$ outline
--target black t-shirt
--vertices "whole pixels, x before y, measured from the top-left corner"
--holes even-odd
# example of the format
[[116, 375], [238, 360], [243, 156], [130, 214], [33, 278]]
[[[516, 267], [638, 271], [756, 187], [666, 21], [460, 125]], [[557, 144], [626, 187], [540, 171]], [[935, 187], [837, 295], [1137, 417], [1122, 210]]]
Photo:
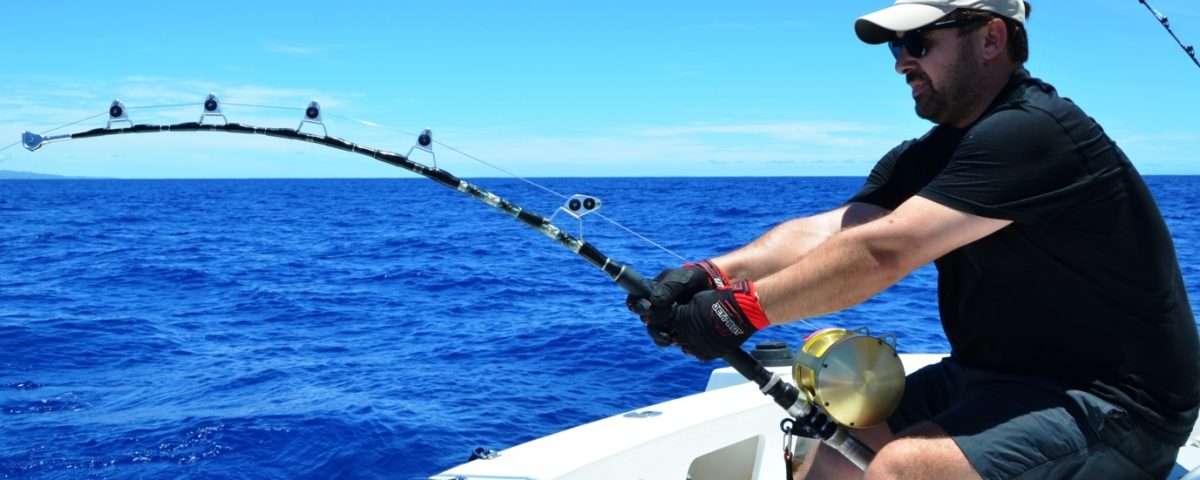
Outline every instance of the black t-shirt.
[[1052, 377], [1071, 387], [1089, 390], [1126, 408], [1163, 439], [1182, 445], [1192, 429], [1200, 402], [1200, 354], [1196, 327], [1170, 234], [1148, 188], [1128, 158], [1091, 118], [1070, 101], [1059, 97], [1053, 87], [1019, 70], [981, 118], [966, 130], [938, 125], [921, 138], [902, 143], [881, 159], [862, 188], [851, 200], [893, 209], [915, 194], [972, 215], [1011, 220], [1013, 224], [937, 259], [940, 316], [955, 359], [967, 366], [1005, 372]]

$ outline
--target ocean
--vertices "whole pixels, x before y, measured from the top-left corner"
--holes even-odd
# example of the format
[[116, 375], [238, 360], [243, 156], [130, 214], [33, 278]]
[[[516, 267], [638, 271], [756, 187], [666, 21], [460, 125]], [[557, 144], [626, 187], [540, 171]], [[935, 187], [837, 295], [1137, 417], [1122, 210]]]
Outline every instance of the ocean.
[[[703, 389], [713, 366], [652, 345], [639, 321], [624, 308], [625, 293], [590, 264], [498, 211], [423, 178], [345, 180], [0, 180], [0, 478], [72, 479], [113, 478], [424, 478], [464, 461], [476, 447], [503, 449], [562, 429]], [[859, 188], [859, 178], [788, 177], [784, 178], [653, 178], [537, 179], [538, 187], [518, 179], [478, 179], [473, 182], [532, 211], [551, 216], [563, 202], [549, 191], [600, 197], [603, 217], [555, 215], [554, 223], [649, 277], [664, 268], [732, 250], [783, 220], [833, 207]], [[934, 270], [927, 266], [863, 305], [807, 323], [771, 328], [750, 341], [786, 340], [795, 348], [814, 328], [834, 326], [897, 334], [900, 352], [947, 351], [937, 318]], [[1200, 202], [1200, 176], [1148, 176], [1175, 240], [1194, 311], [1200, 298], [1200, 223], [1193, 211]], [[653, 246], [630, 232], [649, 238], [674, 253]]]

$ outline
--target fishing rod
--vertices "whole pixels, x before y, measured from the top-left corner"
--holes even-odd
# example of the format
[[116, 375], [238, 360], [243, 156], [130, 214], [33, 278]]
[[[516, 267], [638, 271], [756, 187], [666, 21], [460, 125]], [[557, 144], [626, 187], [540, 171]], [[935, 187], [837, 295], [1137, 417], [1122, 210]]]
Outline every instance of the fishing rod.
[[[229, 122], [221, 112], [220, 102], [215, 94], [209, 94], [203, 105], [203, 111], [198, 121], [163, 125], [135, 124], [129, 119], [126, 106], [119, 100], [113, 100], [108, 112], [109, 119], [105, 127], [71, 133], [48, 136], [27, 131], [22, 134], [21, 144], [32, 153], [53, 142], [135, 133], [174, 132], [221, 132], [259, 135], [307, 142], [363, 155], [425, 177], [494, 208], [536, 230], [595, 266], [629, 294], [642, 298], [650, 298], [651, 286], [642, 275], [629, 266], [603, 254], [598, 248], [552, 224], [550, 219], [516, 205], [484, 189], [469, 183], [436, 166], [436, 156], [432, 167], [409, 159], [413, 150], [420, 149], [432, 154], [433, 139], [431, 129], [425, 129], [417, 138], [417, 142], [405, 155], [364, 146], [336, 137], [329, 136], [323, 122], [321, 106], [314, 100], [304, 110], [304, 116], [297, 128], [267, 128]], [[746, 378], [758, 385], [762, 393], [770, 397], [792, 417], [799, 419], [813, 419], [823, 416], [822, 410], [805, 399], [799, 389], [786, 381], [783, 376], [772, 372], [744, 350], [739, 348], [721, 358]], [[874, 456], [872, 450], [836, 423], [828, 422], [813, 432], [813, 436], [819, 438], [864, 470]], [[577, 218], [599, 208], [599, 200], [585, 195], [573, 195], [560, 209]], [[323, 136], [301, 131], [306, 124], [322, 127]], [[205, 123], [206, 119], [219, 119], [225, 123]], [[112, 128], [114, 124], [129, 124], [123, 128]]]
[[1145, 0], [1139, 0], [1156, 18], [1190, 58], [1197, 67], [1200, 67], [1200, 59], [1197, 58], [1194, 47], [1192, 45], [1184, 44], [1174, 32], [1170, 26], [1168, 17], [1167, 17], [1154, 8]]

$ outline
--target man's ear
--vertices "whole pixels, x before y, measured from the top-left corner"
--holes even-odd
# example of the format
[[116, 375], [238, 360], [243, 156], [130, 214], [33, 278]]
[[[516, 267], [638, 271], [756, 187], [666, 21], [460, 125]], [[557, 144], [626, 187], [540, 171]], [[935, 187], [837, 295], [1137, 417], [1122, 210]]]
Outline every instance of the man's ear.
[[983, 34], [982, 52], [986, 61], [998, 60], [1001, 56], [1006, 54], [1007, 48], [1007, 28], [1003, 20], [996, 18], [988, 22], [982, 30]]

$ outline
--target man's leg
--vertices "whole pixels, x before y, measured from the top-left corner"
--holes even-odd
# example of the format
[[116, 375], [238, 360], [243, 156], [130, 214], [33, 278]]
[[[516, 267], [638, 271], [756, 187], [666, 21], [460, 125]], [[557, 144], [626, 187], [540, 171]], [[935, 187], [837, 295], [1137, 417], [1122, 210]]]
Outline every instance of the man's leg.
[[[855, 431], [861, 439], [879, 453], [869, 469], [868, 478], [947, 476], [954, 478], [1011, 478], [1025, 475], [1031, 478], [1084, 478], [1098, 476], [1112, 478], [1161, 478], [1173, 466], [1176, 449], [1160, 443], [1141, 431], [1123, 410], [1089, 393], [1066, 389], [1047, 379], [995, 373], [958, 367], [950, 361], [909, 375], [904, 401], [886, 425]], [[835, 451], [822, 445], [802, 466], [801, 471], [811, 478], [857, 478], [863, 475]], [[896, 442], [888, 443], [892, 429], [900, 430]], [[947, 401], [945, 405], [935, 405], [939, 399]]]
[[886, 423], [864, 430], [854, 430], [854, 435], [879, 452], [865, 473], [836, 451], [824, 444], [813, 440], [797, 449], [796, 460], [798, 466], [795, 472], [797, 478], [824, 479], [856, 478], [879, 479], [906, 479], [939, 478], [972, 479], [980, 478], [951, 437], [934, 424], [924, 423], [914, 426], [901, 437], [888, 441], [893, 436]]
[[[855, 478], [861, 478], [864, 472], [848, 460], [840, 453], [822, 442], [814, 440], [807, 440], [798, 444], [794, 456], [794, 461], [797, 466], [794, 472], [797, 478], [824, 479]], [[850, 432], [857, 438], [868, 446], [877, 451], [893, 437], [891, 431], [886, 422], [866, 429], [854, 429]]]
[[867, 478], [875, 478], [876, 467], [881, 478], [1106, 478], [1139, 479], [1162, 478], [1172, 467], [1176, 450], [1157, 441], [1139, 428], [1124, 410], [1090, 393], [1065, 389], [1044, 379], [974, 371], [970, 393], [928, 422], [918, 423], [901, 431], [897, 439], [882, 449], [869, 469]]
[[972, 480], [981, 478], [953, 439], [943, 430], [934, 423], [924, 422], [907, 429], [903, 434], [880, 449], [863, 478], [874, 480], [907, 479], [953, 479]]

